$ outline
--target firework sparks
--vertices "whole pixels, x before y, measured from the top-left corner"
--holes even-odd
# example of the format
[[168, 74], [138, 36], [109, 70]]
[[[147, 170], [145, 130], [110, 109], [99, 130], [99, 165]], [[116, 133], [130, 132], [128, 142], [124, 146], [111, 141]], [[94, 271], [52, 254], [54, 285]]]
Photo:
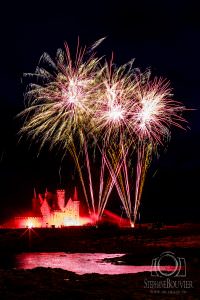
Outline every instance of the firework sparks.
[[133, 74], [132, 61], [124, 65], [117, 69], [112, 63], [112, 59], [111, 62], [106, 64], [102, 67], [101, 74], [101, 83], [99, 86], [99, 91], [97, 99], [93, 117], [95, 126], [94, 125], [95, 131], [94, 133], [98, 140], [100, 139], [106, 147], [107, 146], [120, 140], [123, 135], [124, 142], [129, 130], [131, 133], [131, 139], [133, 140], [134, 136], [133, 131], [129, 126], [133, 126], [129, 120], [129, 114], [131, 110], [135, 105], [135, 99], [131, 96], [134, 94], [135, 84], [135, 80], [133, 80]]
[[[51, 141], [52, 146], [57, 143], [63, 143], [63, 148], [67, 149], [68, 147], [67, 143], [71, 140], [73, 133], [80, 134], [80, 129], [83, 130], [87, 129], [88, 120], [91, 111], [90, 104], [95, 85], [95, 73], [98, 60], [92, 56], [86, 61], [83, 61], [85, 50], [81, 49], [77, 49], [77, 60], [74, 65], [72, 63], [70, 53], [67, 45], [65, 45], [66, 53], [60, 53], [56, 65], [53, 63], [55, 70], [54, 75], [50, 76], [48, 71], [44, 72], [44, 67], [37, 68], [36, 76], [37, 75], [44, 78], [47, 83], [39, 85], [31, 85], [30, 90], [26, 93], [26, 97], [29, 101], [28, 104], [28, 108], [23, 111], [22, 115], [32, 114], [30, 118], [26, 121], [21, 131], [28, 133], [31, 137], [36, 139], [40, 136], [41, 147], [46, 142]], [[45, 63], [47, 59], [49, 63], [49, 57], [45, 55]]]
[[[28, 134], [33, 139], [40, 143], [40, 149], [48, 142], [51, 148], [60, 143], [64, 152], [69, 151], [73, 158], [79, 174], [89, 211], [91, 210], [80, 163], [79, 153], [82, 147], [85, 143], [87, 131], [90, 131], [90, 120], [92, 111], [93, 99], [95, 99], [97, 73], [99, 60], [90, 49], [81, 48], [78, 42], [75, 61], [73, 62], [68, 45], [65, 42], [65, 51], [58, 49], [55, 62], [45, 53], [41, 58], [35, 74], [26, 74], [24, 75], [37, 80], [37, 84], [30, 84], [25, 97], [28, 101], [28, 107], [19, 115], [27, 117], [21, 130], [21, 134]], [[102, 39], [92, 46], [93, 50], [102, 40]], [[76, 135], [76, 140], [76, 148], [74, 141]], [[90, 169], [87, 170], [90, 174]], [[91, 191], [92, 200], [93, 195]], [[86, 149], [84, 145], [85, 153]], [[90, 166], [88, 162], [87, 166]]]
[[[95, 42], [90, 49], [80, 47], [78, 43], [75, 59], [73, 62], [67, 43], [64, 51], [58, 49], [55, 62], [45, 53], [41, 58], [35, 74], [26, 74], [26, 76], [36, 79], [36, 83], [30, 85], [25, 97], [28, 101], [28, 107], [19, 115], [27, 117], [21, 130], [21, 134], [26, 134], [40, 143], [40, 149], [46, 143], [50, 143], [51, 147], [61, 144], [64, 151], [69, 151], [73, 158], [79, 174], [89, 211], [92, 211], [94, 215], [101, 216], [107, 203], [113, 188], [115, 187], [132, 225], [136, 221], [146, 174], [153, 152], [157, 150], [158, 145], [164, 145], [166, 138], [170, 136], [171, 126], [182, 128], [185, 121], [181, 113], [186, 109], [182, 104], [172, 99], [172, 92], [169, 82], [158, 78], [151, 80], [149, 70], [143, 73], [133, 67], [133, 60], [118, 68], [114, 66], [113, 61], [100, 66], [100, 59], [96, 57], [93, 51], [104, 39]], [[93, 145], [97, 146], [102, 157], [99, 175], [99, 197], [94, 196], [91, 168], [91, 160], [89, 154], [88, 145], [93, 139]], [[88, 174], [90, 199], [82, 172], [79, 153], [82, 150]], [[132, 180], [131, 171], [134, 160], [132, 154], [136, 152], [137, 159], [135, 166], [135, 199], [130, 194], [132, 189], [131, 185]], [[106, 180], [105, 171], [109, 171], [109, 175]], [[79, 142], [74, 144], [75, 136]]]
[[170, 127], [173, 126], [184, 129], [183, 125], [186, 121], [180, 114], [186, 109], [182, 104], [172, 99], [172, 91], [169, 82], [165, 80], [156, 78], [151, 81], [147, 75], [144, 81], [140, 79], [136, 89], [136, 94], [137, 104], [134, 109], [132, 116], [135, 132], [138, 138], [137, 152], [136, 173], [135, 199], [134, 204], [134, 215], [133, 213], [134, 223], [136, 222], [141, 199], [142, 191], [147, 171], [151, 161], [153, 150], [156, 151], [159, 144], [164, 146], [164, 141], [170, 137]]
[[157, 144], [162, 144], [162, 140], [168, 135], [170, 134], [170, 128], [172, 125], [178, 127], [183, 128], [182, 124], [186, 121], [181, 117], [181, 112], [185, 110], [185, 107], [180, 103], [176, 101], [172, 100], [172, 91], [170, 87], [169, 81], [157, 78], [151, 81], [148, 78], [144, 85], [138, 84], [136, 94], [138, 105], [134, 108], [133, 117], [133, 122], [135, 125], [135, 131], [138, 136], [139, 140], [149, 139], [152, 143]]

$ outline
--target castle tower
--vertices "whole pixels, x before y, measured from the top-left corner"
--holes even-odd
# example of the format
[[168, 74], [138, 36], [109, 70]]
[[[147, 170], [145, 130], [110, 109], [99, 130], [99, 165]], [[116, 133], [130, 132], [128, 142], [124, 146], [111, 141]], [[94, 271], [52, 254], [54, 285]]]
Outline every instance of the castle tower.
[[65, 207], [65, 190], [58, 190], [56, 191], [57, 195], [57, 199], [58, 207], [63, 211]]
[[41, 211], [42, 216], [45, 217], [49, 217], [51, 212], [51, 210], [48, 203], [46, 199], [44, 199], [40, 209]]
[[48, 195], [48, 191], [47, 186], [45, 192], [44, 196], [46, 199]]
[[34, 187], [34, 194], [32, 200], [32, 209], [33, 213], [37, 214], [39, 212], [40, 208], [40, 203], [37, 197], [36, 191]]
[[78, 201], [78, 196], [77, 189], [76, 186], [74, 190], [73, 201]]

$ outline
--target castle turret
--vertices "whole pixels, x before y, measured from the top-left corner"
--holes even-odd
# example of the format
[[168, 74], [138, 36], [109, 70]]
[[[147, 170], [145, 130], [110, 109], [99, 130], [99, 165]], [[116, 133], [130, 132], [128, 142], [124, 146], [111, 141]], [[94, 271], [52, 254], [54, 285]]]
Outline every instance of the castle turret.
[[74, 190], [73, 201], [78, 201], [78, 196], [77, 189], [76, 186]]
[[40, 210], [40, 202], [39, 202], [35, 188], [34, 189], [34, 194], [32, 200], [32, 209], [33, 213], [38, 214]]
[[58, 207], [61, 208], [59, 209], [63, 211], [65, 207], [65, 190], [58, 190], [56, 191], [57, 195], [57, 201]]

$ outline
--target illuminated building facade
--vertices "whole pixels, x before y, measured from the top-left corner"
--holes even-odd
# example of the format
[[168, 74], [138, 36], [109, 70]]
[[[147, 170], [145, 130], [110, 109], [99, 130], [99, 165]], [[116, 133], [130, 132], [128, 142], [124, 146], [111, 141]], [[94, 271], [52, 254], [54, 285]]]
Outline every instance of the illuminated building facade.
[[39, 194], [37, 195], [34, 190], [34, 195], [32, 201], [32, 209], [31, 216], [22, 216], [16, 217], [9, 221], [4, 227], [16, 228], [37, 227], [47, 227], [51, 228], [56, 227], [56, 228], [66, 226], [76, 226], [81, 225], [79, 211], [80, 201], [78, 201], [77, 190], [75, 188], [73, 197], [66, 200], [65, 190], [57, 190], [56, 195], [51, 193], [46, 190], [45, 195]]

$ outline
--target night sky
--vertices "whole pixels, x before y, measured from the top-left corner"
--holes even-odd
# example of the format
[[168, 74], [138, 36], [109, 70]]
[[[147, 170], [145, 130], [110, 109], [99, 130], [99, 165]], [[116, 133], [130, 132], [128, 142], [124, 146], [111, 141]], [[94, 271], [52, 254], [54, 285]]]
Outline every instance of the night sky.
[[24, 108], [23, 92], [25, 88], [21, 81], [23, 72], [34, 72], [39, 59], [43, 52], [48, 52], [53, 58], [57, 48], [63, 47], [63, 42], [67, 41], [71, 49], [75, 49], [78, 35], [82, 44], [90, 45], [99, 38], [106, 36], [108, 37], [98, 49], [99, 56], [104, 55], [110, 57], [113, 50], [116, 63], [120, 65], [135, 57], [135, 66], [143, 70], [150, 66], [155, 76], [163, 76], [170, 80], [174, 91], [174, 99], [180, 101], [188, 108], [196, 109], [185, 112], [184, 117], [188, 120], [187, 131], [173, 129], [171, 141], [167, 147], [167, 151], [162, 151], [159, 160], [154, 160], [148, 173], [143, 195], [141, 210], [142, 221], [150, 221], [161, 220], [165, 222], [178, 222], [199, 221], [200, 209], [200, 110], [200, 33], [199, 10], [193, 1], [174, 0], [162, 1], [136, 1], [62, 1], [53, 1], [49, 4], [42, 1], [10, 2], [1, 8], [0, 28], [1, 32], [0, 99], [1, 103], [0, 128], [0, 218], [4, 219], [12, 214], [18, 214], [30, 208], [34, 186], [38, 191], [43, 192], [46, 186], [51, 190], [61, 187], [70, 189], [78, 179], [74, 171], [69, 157], [60, 164], [60, 155], [55, 151], [49, 154], [46, 148], [38, 158], [35, 145], [31, 147], [27, 141], [19, 143], [17, 133], [20, 126], [20, 121], [14, 117]]

